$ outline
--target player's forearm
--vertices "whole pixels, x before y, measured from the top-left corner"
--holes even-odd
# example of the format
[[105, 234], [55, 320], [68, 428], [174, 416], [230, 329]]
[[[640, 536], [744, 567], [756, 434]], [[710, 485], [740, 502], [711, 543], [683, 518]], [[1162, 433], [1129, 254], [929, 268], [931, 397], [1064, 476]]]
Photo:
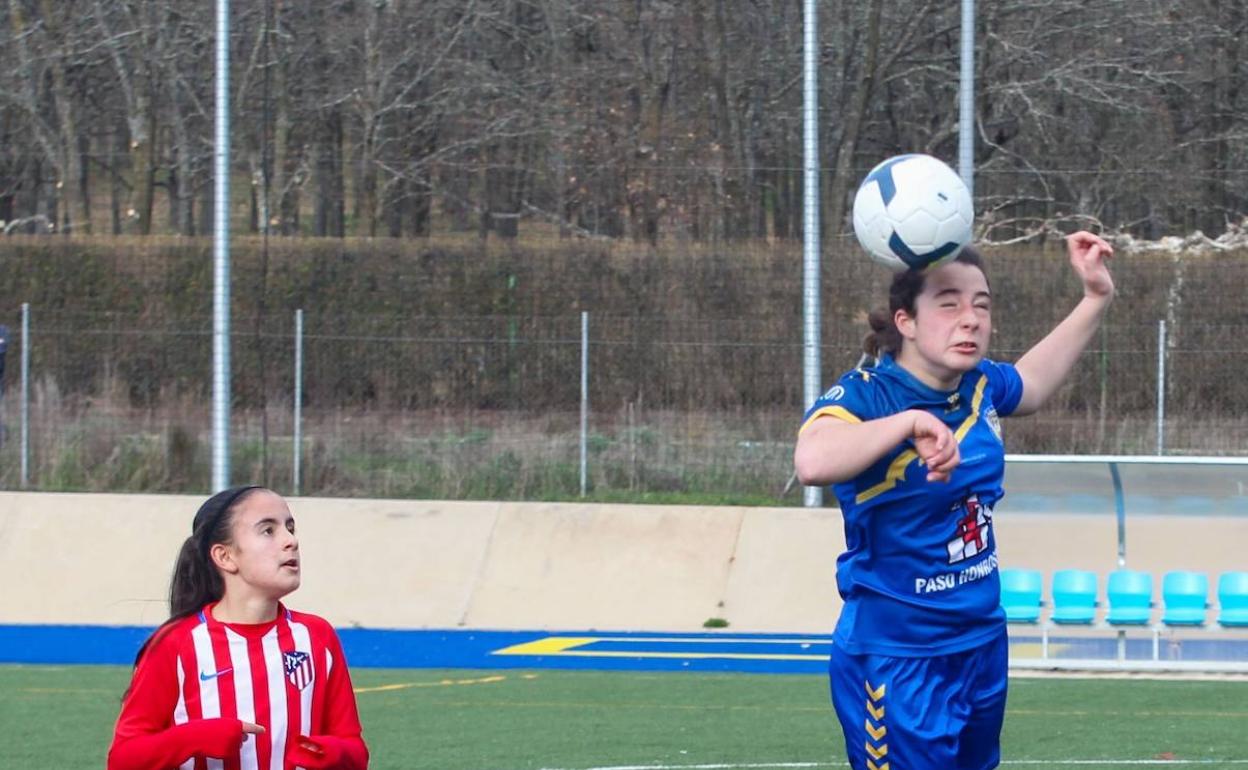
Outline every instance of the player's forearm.
[[109, 751], [107, 763], [108, 770], [159, 770], [180, 765], [195, 755], [222, 758], [238, 750], [243, 738], [241, 721], [228, 718], [214, 718], [189, 722], [156, 732], [127, 736], [117, 735]]
[[862, 423], [847, 423], [833, 417], [824, 417], [814, 421], [799, 436], [795, 452], [794, 461], [798, 479], [803, 485], [814, 486], [832, 484], [849, 480], [865, 470], [913, 434], [915, 415], [909, 411]]
[[1015, 415], [1031, 414], [1045, 403], [1065, 380], [1099, 328], [1104, 313], [1110, 302], [1110, 297], [1085, 296], [1070, 314], [1016, 363], [1016, 367], [1023, 381], [1023, 394]]

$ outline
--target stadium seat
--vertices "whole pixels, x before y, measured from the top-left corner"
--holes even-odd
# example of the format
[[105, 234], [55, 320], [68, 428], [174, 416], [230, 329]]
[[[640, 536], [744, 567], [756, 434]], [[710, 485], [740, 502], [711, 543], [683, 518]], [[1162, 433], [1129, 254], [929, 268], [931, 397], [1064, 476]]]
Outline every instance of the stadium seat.
[[1050, 620], [1058, 624], [1091, 624], [1094, 620], [1097, 604], [1097, 577], [1094, 572], [1073, 569], [1055, 571], [1052, 582], [1053, 611]]
[[1164, 604], [1162, 623], [1168, 626], [1198, 626], [1204, 624], [1208, 605], [1208, 577], [1202, 573], [1186, 571], [1170, 571], [1163, 576], [1162, 593]]
[[1008, 623], [1036, 623], [1040, 615], [1043, 575], [1036, 569], [1001, 569], [1000, 577], [1001, 591], [1001, 604], [1005, 611]]
[[1150, 619], [1152, 604], [1152, 577], [1149, 573], [1125, 569], [1119, 569], [1109, 575], [1107, 589], [1109, 608], [1106, 620], [1110, 625], [1147, 625]]
[[1221, 575], [1219, 579], [1217, 588], [1219, 607], [1218, 624], [1227, 627], [1248, 627], [1248, 572], [1228, 572]]

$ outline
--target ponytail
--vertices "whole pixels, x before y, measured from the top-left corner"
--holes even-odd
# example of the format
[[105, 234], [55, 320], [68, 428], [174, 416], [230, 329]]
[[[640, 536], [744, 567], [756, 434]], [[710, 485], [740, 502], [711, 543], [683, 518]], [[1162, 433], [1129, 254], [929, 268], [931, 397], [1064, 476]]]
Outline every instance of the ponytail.
[[872, 358], [879, 359], [883, 353], [894, 354], [900, 349], [902, 338], [891, 315], [881, 307], [869, 312], [868, 319], [870, 330], [863, 340], [863, 352]]
[[183, 542], [176, 559], [170, 585], [170, 616], [143, 644], [135, 658], [136, 667], [150, 646], [162, 636], [174, 623], [199, 611], [207, 604], [220, 600], [224, 592], [224, 582], [210, 555], [211, 547], [216, 544], [230, 544], [232, 540], [231, 529], [234, 509], [251, 491], [262, 488], [257, 486], [242, 486], [224, 490], [211, 497], [200, 507], [193, 520], [191, 536]]

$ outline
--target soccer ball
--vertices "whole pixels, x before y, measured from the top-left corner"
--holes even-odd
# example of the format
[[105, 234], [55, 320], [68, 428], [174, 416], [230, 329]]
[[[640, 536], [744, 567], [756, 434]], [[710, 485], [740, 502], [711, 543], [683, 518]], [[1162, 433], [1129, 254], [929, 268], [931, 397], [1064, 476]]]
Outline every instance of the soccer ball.
[[859, 242], [874, 259], [896, 270], [923, 269], [953, 258], [971, 240], [974, 211], [970, 193], [958, 174], [940, 160], [924, 154], [908, 154], [887, 159], [870, 171], [859, 187], [853, 204], [853, 227]]

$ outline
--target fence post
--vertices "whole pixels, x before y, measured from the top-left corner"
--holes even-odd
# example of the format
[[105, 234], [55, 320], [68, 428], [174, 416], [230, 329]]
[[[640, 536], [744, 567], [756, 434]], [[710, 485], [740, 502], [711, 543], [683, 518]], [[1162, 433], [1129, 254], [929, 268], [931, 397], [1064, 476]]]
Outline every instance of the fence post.
[[29, 303], [21, 303], [21, 337], [22, 341], [21, 358], [20, 425], [20, 488], [26, 489], [29, 483], [30, 455], [29, 407], [30, 403], [30, 350], [31, 346], [30, 329], [30, 310]]
[[10, 335], [10, 329], [5, 325], [0, 323], [0, 447], [2, 449], [7, 439], [6, 428], [4, 422], [4, 409], [5, 387], [4, 376], [7, 351]]
[[1119, 568], [1126, 568], [1126, 529], [1124, 492], [1120, 474], [1116, 462], [1108, 462], [1114, 491], [1115, 511], [1117, 527], [1117, 559]]
[[581, 316], [581, 403], [580, 426], [580, 453], [579, 457], [580, 473], [580, 496], [585, 497], [587, 493], [587, 440], [588, 418], [588, 373], [589, 359], [588, 340], [589, 318], [588, 311], [582, 311]]
[[1159, 321], [1158, 334], [1157, 385], [1156, 447], [1156, 455], [1164, 455], [1164, 428], [1166, 385], [1166, 322], [1163, 318]]
[[302, 441], [301, 420], [301, 413], [303, 366], [303, 312], [301, 308], [295, 310], [294, 369], [293, 429], [292, 494], [296, 496], [300, 495], [301, 467], [301, 445]]

